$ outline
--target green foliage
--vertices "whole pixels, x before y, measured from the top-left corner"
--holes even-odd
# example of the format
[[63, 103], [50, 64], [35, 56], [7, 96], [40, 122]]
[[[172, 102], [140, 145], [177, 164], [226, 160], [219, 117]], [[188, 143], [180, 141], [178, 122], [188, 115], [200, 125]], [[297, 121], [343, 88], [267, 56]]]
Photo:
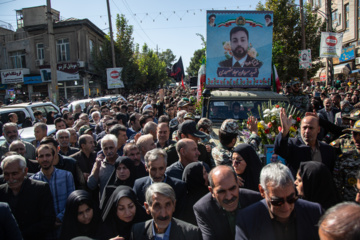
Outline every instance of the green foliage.
[[142, 75], [142, 88], [149, 89], [155, 88], [160, 85], [163, 85], [167, 79], [166, 67], [166, 63], [165, 62], [160, 60], [158, 56], [154, 52], [154, 51], [148, 48], [147, 44], [144, 44], [142, 49], [142, 53], [140, 55], [137, 60], [137, 63], [139, 67], [140, 72]]
[[[301, 31], [300, 8], [294, 4], [295, 0], [267, 0], [264, 6], [260, 1], [255, 9], [260, 10], [274, 11], [273, 23], [274, 21], [273, 36], [273, 48], [272, 52], [273, 56], [273, 61], [277, 69], [277, 71], [281, 81], [288, 81], [293, 77], [298, 77], [303, 80], [303, 70], [299, 69], [298, 54], [298, 50], [302, 49], [301, 40]], [[305, 37], [306, 35], [306, 48], [312, 50], [312, 62], [319, 60], [319, 47], [321, 35], [319, 29], [323, 28], [324, 26], [316, 15], [312, 13], [310, 5], [304, 5]], [[321, 64], [313, 64], [313, 68], [308, 71], [308, 80], [319, 68]]]
[[166, 67], [171, 68], [173, 62], [175, 61], [176, 57], [173, 53], [172, 50], [168, 49], [166, 49], [166, 50], [160, 53], [159, 54], [158, 56], [161, 61], [165, 62], [166, 66]]
[[205, 38], [202, 34], [198, 33], [195, 34], [200, 37], [202, 42], [203, 48], [195, 51], [193, 56], [191, 59], [189, 66], [186, 70], [188, 76], [197, 76], [198, 74], [198, 72], [202, 63], [206, 61], [206, 42]]
[[[174, 61], [175, 57], [170, 49], [167, 49], [163, 54], [161, 59], [145, 44], [142, 48], [142, 52], [140, 53], [140, 48], [138, 44], [134, 44], [133, 33], [133, 26], [129, 25], [124, 15], [117, 15], [116, 22], [115, 39], [114, 43], [116, 60], [116, 67], [123, 67], [122, 74], [122, 79], [126, 89], [131, 89], [135, 90], [140, 89], [150, 89], [167, 82], [166, 65]], [[101, 83], [103, 89], [107, 89], [107, 83], [106, 68], [112, 68], [112, 60], [110, 38], [111, 37], [107, 36], [102, 45], [102, 50], [97, 55], [93, 54], [93, 64], [95, 73], [100, 76], [102, 80]]]

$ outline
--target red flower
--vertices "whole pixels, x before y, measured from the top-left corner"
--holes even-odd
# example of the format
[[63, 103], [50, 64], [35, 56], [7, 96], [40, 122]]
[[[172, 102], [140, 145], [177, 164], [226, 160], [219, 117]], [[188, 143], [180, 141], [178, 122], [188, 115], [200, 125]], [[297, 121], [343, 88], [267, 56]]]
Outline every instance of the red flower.
[[249, 124], [249, 121], [247, 121], [247, 124]]
[[282, 127], [280, 125], [278, 128], [279, 132], [283, 131], [282, 130]]
[[301, 121], [301, 118], [299, 117], [297, 117], [296, 121], [299, 122]]
[[276, 109], [277, 108], [281, 107], [279, 105], [275, 105]]
[[264, 132], [265, 134], [269, 134], [270, 132], [269, 128], [268, 130], [267, 128]]
[[266, 125], [270, 128], [272, 127], [272, 126], [271, 122], [270, 122]]

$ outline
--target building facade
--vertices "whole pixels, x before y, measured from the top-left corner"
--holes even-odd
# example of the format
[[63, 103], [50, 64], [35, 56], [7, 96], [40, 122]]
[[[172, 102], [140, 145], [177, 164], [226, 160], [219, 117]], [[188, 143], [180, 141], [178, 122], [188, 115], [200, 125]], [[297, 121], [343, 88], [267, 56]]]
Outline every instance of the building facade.
[[[360, 80], [360, 76], [359, 72], [360, 68], [360, 0], [310, 0], [308, 1], [315, 13], [324, 21], [326, 17], [326, 5], [328, 1], [331, 1], [331, 14], [332, 24], [331, 28], [338, 33], [343, 33], [342, 52], [340, 58], [333, 58], [334, 72], [334, 79], [356, 81]], [[325, 69], [323, 68], [318, 71], [315, 78], [325, 81], [326, 77]]]
[[[39, 7], [26, 8], [16, 11], [17, 24], [17, 28], [16, 32], [0, 30], [0, 68], [1, 76], [0, 97], [7, 99], [15, 94], [24, 98], [32, 100], [43, 99], [48, 96], [51, 91], [51, 80], [50, 57], [47, 22], [46, 6], [37, 6]], [[105, 37], [105, 33], [87, 19], [78, 19], [72, 18], [64, 20], [60, 20], [60, 12], [52, 9], [54, 34], [56, 47], [57, 73], [59, 91], [59, 95], [68, 99], [72, 97], [79, 98], [86, 96], [92, 96], [101, 92], [101, 86], [99, 78], [93, 73], [93, 55], [101, 51], [101, 47]]]

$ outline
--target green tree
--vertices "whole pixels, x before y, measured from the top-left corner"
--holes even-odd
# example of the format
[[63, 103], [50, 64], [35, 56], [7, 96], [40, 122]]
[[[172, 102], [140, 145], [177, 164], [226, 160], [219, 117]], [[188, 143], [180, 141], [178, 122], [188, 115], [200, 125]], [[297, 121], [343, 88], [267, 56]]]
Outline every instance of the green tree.
[[190, 76], [197, 76], [199, 70], [203, 60], [205, 56], [205, 49], [199, 49], [195, 51], [193, 56], [190, 61], [189, 66], [186, 70], [187, 74]]
[[[265, 10], [274, 12], [273, 21], [274, 22], [273, 29], [273, 43], [272, 54], [273, 62], [276, 67], [281, 81], [288, 81], [293, 77], [298, 77], [303, 80], [303, 70], [299, 69], [298, 54], [298, 50], [302, 49], [301, 40], [301, 28], [300, 11], [299, 7], [294, 4], [295, 0], [267, 0], [264, 6], [260, 1], [255, 9], [261, 11]], [[306, 48], [312, 50], [312, 62], [319, 60], [319, 47], [321, 35], [319, 29], [324, 26], [321, 24], [321, 20], [311, 12], [310, 5], [305, 5], [304, 8], [305, 32], [306, 40]], [[308, 80], [319, 68], [321, 64], [313, 64], [313, 68], [308, 71]]]
[[166, 67], [171, 68], [173, 62], [175, 61], [176, 57], [173, 53], [172, 50], [168, 49], [166, 49], [166, 50], [160, 53], [159, 54], [158, 56], [160, 60], [161, 61], [165, 62], [166, 66]]
[[[138, 66], [136, 62], [136, 56], [133, 51], [134, 47], [133, 38], [132, 36], [133, 32], [133, 28], [128, 22], [124, 16], [118, 14], [116, 20], [116, 36], [114, 41], [115, 55], [116, 67], [123, 67], [122, 74], [122, 79], [124, 83], [126, 89], [135, 89], [139, 88], [142, 84], [142, 77]], [[94, 59], [94, 70], [102, 79], [101, 83], [103, 89], [107, 89], [107, 83], [106, 68], [112, 68], [112, 62], [110, 37], [106, 36], [102, 46], [102, 50], [98, 55], [93, 55]]]
[[202, 63], [206, 61], [206, 44], [205, 37], [201, 34], [197, 33], [196, 35], [200, 37], [202, 42], [203, 48], [195, 51], [193, 56], [190, 61], [189, 66], [186, 70], [188, 76], [197, 76], [198, 74], [199, 69]]
[[166, 64], [164, 61], [160, 60], [156, 53], [152, 50], [148, 48], [147, 44], [144, 44], [142, 50], [141, 54], [138, 56], [137, 63], [139, 67], [140, 72], [142, 76], [142, 88], [145, 89], [152, 89], [158, 87], [156, 86], [162, 85], [166, 82], [167, 78], [166, 68]]

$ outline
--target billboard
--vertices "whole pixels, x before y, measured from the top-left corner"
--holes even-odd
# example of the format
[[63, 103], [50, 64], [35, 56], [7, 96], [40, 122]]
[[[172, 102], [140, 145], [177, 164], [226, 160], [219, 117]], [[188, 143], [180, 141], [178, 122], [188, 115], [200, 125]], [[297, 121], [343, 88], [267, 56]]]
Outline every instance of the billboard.
[[320, 51], [320, 57], [331, 58], [339, 58], [341, 55], [342, 47], [343, 33], [326, 32], [322, 32], [321, 34]]
[[235, 87], [254, 87], [271, 88], [271, 83], [272, 44], [273, 24], [273, 12], [267, 11], [207, 11], [207, 21], [206, 86], [208, 88]]
[[343, 62], [355, 59], [355, 46], [348, 46], [350, 47], [342, 48], [341, 55], [339, 59], [339, 62]]
[[121, 73], [123, 68], [107, 68], [107, 81], [108, 89], [123, 88], [124, 88], [124, 85], [122, 80], [121, 79]]
[[1, 83], [4, 84], [12, 84], [23, 83], [24, 81], [24, 75], [28, 74], [30, 73], [29, 69], [8, 69], [6, 70], [1, 70]]
[[[79, 80], [80, 78], [78, 65], [77, 61], [72, 63], [58, 63], [57, 66], [57, 79], [58, 81], [62, 81]], [[46, 65], [44, 66], [40, 66], [40, 73], [42, 81], [43, 82], [51, 82], [51, 67], [50, 65]]]

